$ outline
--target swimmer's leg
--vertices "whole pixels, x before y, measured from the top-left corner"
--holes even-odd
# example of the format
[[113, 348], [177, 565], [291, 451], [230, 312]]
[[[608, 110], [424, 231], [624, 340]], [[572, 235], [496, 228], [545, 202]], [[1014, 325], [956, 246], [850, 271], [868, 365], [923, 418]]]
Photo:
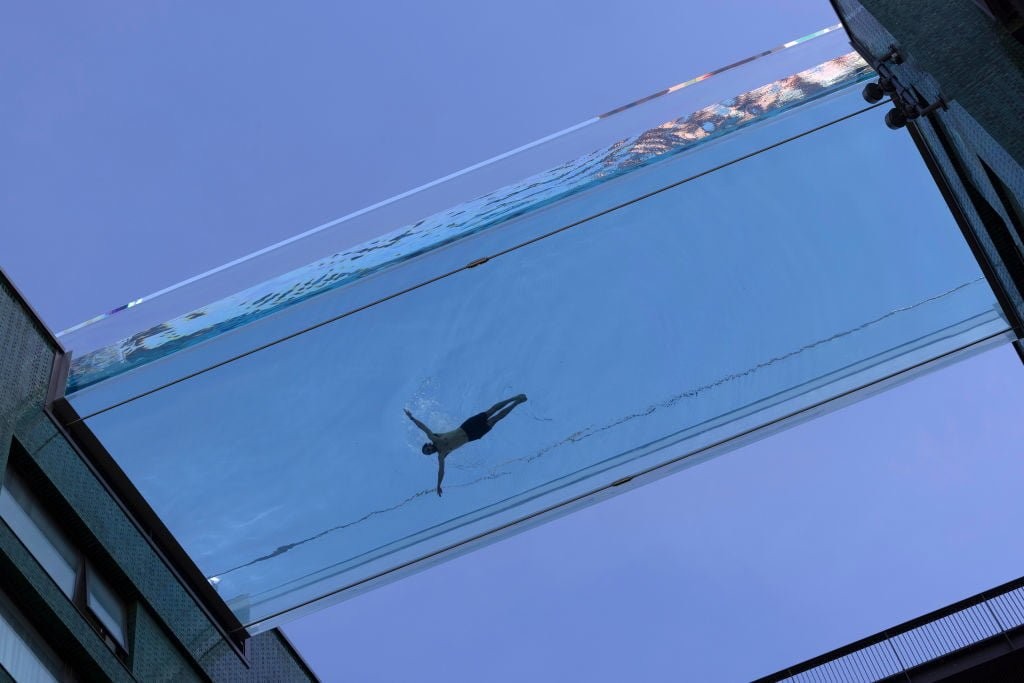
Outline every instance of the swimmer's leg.
[[489, 418], [493, 417], [496, 413], [508, 404], [517, 403], [526, 401], [526, 397], [525, 394], [520, 394], [513, 397], [501, 401], [495, 404], [485, 411], [485, 415]]
[[528, 400], [524, 394], [520, 394], [493, 406], [488, 412], [488, 424], [492, 426], [505, 417], [518, 405]]

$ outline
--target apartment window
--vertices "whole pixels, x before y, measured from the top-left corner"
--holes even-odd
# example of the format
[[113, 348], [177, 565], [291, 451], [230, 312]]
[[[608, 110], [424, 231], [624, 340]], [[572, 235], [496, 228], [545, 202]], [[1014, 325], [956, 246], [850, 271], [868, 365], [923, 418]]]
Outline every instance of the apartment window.
[[25, 479], [15, 471], [7, 469], [0, 492], [0, 516], [10, 527], [42, 567], [98, 632], [110, 649], [123, 658], [127, 655], [127, 609], [124, 602], [72, 541], [34, 494]]
[[1024, 240], [1024, 209], [1021, 205], [1019, 200], [987, 163], [979, 157], [979, 161], [1003, 205], [1019, 239]]
[[109, 635], [120, 647], [125, 648], [126, 640], [125, 636], [127, 617], [127, 612], [124, 605], [114, 592], [95, 571], [90, 565], [86, 565], [85, 580], [86, 605], [94, 617], [99, 620]]
[[0, 590], [0, 668], [7, 673], [16, 681], [24, 683], [65, 683], [71, 680], [70, 670], [36, 632], [4, 593]]
[[975, 0], [975, 4], [979, 6], [984, 12], [1004, 26], [1018, 41], [1024, 42], [1024, 0]]
[[22, 479], [12, 471], [8, 471], [0, 491], [0, 515], [65, 594], [72, 599], [76, 589], [79, 559], [77, 551], [29, 492]]

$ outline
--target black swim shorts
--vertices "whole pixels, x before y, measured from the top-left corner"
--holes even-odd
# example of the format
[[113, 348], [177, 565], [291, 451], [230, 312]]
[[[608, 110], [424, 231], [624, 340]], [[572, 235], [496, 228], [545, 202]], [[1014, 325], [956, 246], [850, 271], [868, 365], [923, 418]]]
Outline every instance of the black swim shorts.
[[469, 418], [459, 426], [466, 434], [469, 441], [477, 440], [490, 431], [491, 426], [488, 422], [486, 413], [480, 413]]

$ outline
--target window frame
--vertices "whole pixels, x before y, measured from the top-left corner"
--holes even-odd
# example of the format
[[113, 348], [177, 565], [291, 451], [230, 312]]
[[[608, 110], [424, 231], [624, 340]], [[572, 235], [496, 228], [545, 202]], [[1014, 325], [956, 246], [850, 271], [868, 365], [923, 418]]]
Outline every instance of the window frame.
[[985, 14], [1005, 28], [1018, 42], [1024, 43], [1024, 0], [974, 0], [974, 4], [980, 8]]
[[[44, 669], [59, 683], [75, 683], [75, 678], [70, 664], [57, 653], [56, 649], [49, 644], [10, 597], [4, 589], [0, 586], [0, 618], [22, 642], [40, 666]], [[13, 677], [12, 673], [0, 661], [0, 670]]]
[[[62, 594], [66, 596], [76, 610], [93, 629], [108, 648], [125, 664], [129, 664], [129, 644], [132, 638], [130, 621], [131, 603], [118, 592], [88, 558], [81, 546], [70, 539], [74, 535], [58, 521], [58, 517], [34, 490], [28, 478], [9, 463], [0, 482], [0, 497], [6, 497], [13, 505], [17, 519], [14, 526], [4, 512], [5, 505], [0, 504], [0, 517]], [[90, 604], [90, 578], [100, 589], [117, 602], [122, 614], [118, 630], [105, 623], [105, 616], [97, 613]], [[40, 558], [33, 546], [45, 547], [70, 565], [75, 574], [70, 592], [54, 574], [47, 558]], [[31, 526], [31, 530], [22, 529], [24, 533], [38, 537], [38, 540], [23, 538], [16, 527], [24, 527], [26, 523]], [[74, 554], [73, 563], [68, 556], [69, 552]], [[102, 600], [96, 600], [101, 607]]]

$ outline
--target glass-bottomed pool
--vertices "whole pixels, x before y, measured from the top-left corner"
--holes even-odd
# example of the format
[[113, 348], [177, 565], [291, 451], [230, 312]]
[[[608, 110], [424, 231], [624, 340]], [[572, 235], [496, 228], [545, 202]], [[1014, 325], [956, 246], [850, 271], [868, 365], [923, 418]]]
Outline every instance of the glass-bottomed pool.
[[[731, 442], [947, 356], [1008, 339], [1008, 325], [910, 139], [884, 128], [880, 110], [863, 105], [856, 84], [870, 74], [856, 57], [848, 54], [671, 122], [529, 181], [453, 209], [427, 231], [406, 230], [364, 247], [365, 272], [332, 256], [78, 356], [67, 397], [239, 617], [252, 631], [268, 627], [301, 608], [343, 596], [401, 569], [412, 567], [613, 490], [637, 475], [655, 476], [721, 451]], [[437, 493], [438, 457], [420, 452], [426, 438], [405, 410], [436, 432], [455, 430], [464, 420], [518, 393], [528, 397], [481, 438], [456, 449], [445, 460], [443, 495]]]

